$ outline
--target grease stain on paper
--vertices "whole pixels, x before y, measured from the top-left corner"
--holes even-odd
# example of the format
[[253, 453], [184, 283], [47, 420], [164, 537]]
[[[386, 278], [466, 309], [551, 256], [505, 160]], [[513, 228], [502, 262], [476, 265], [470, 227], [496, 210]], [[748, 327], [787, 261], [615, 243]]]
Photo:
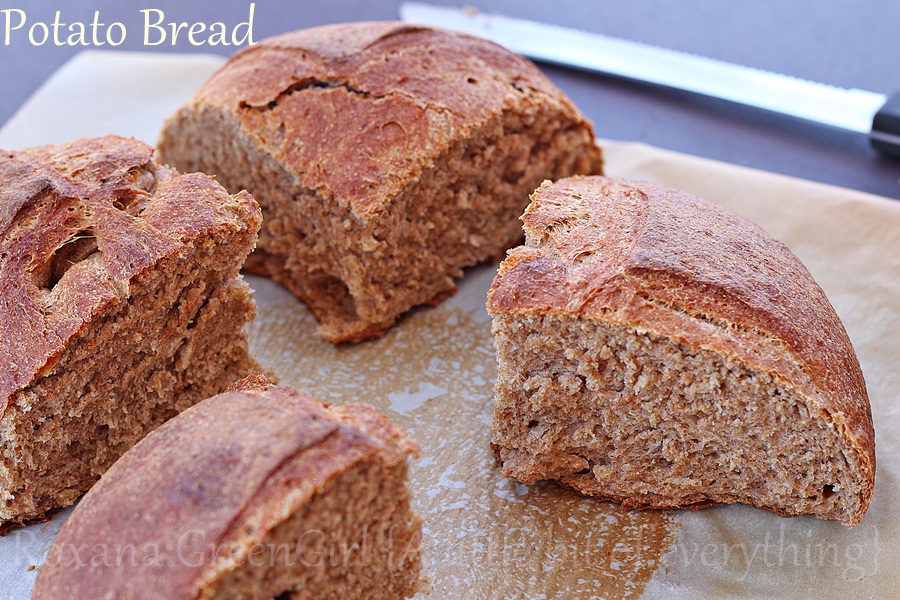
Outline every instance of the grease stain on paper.
[[303, 306], [289, 298], [261, 304], [259, 318], [249, 326], [251, 352], [266, 366], [275, 370], [283, 382], [332, 404], [368, 402], [408, 432], [422, 446], [422, 459], [412, 462], [410, 474], [414, 508], [424, 519], [423, 537], [424, 573], [434, 589], [430, 597], [638, 597], [659, 566], [662, 557], [673, 545], [675, 522], [669, 513], [628, 511], [615, 505], [575, 495], [550, 482], [529, 486], [501, 477], [489, 444], [493, 389], [497, 371], [488, 315], [483, 308], [468, 310], [446, 303], [434, 308], [414, 312], [379, 340], [350, 346], [336, 346], [320, 341], [313, 318]]

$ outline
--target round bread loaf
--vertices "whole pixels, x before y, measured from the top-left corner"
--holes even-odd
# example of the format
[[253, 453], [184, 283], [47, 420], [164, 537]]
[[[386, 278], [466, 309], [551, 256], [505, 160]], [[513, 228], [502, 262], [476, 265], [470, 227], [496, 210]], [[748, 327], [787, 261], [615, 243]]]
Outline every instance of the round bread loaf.
[[44, 518], [48, 512], [72, 504], [123, 453], [147, 433], [188, 406], [218, 392], [260, 366], [249, 356], [244, 324], [254, 317], [256, 307], [238, 269], [254, 246], [261, 219], [259, 207], [247, 192], [231, 196], [211, 177], [198, 173], [182, 175], [153, 161], [153, 148], [133, 139], [109, 136], [0, 154], [0, 527]]
[[658, 185], [594, 177], [574, 177], [537, 188], [523, 219], [527, 241], [504, 260], [488, 296], [499, 365], [492, 441], [505, 474], [527, 483], [549, 478], [589, 495], [612, 500], [629, 507], [688, 507], [741, 502], [787, 515], [810, 513], [853, 527], [869, 507], [875, 476], [874, 430], [863, 375], [845, 329], [821, 288], [789, 249], [749, 221], [714, 204]]
[[32, 593], [35, 600], [94, 598], [189, 600], [216, 599], [268, 600], [273, 598], [392, 599], [412, 596], [419, 584], [421, 520], [410, 511], [406, 457], [419, 449], [398, 428], [365, 404], [329, 408], [295, 389], [251, 382], [234, 385], [233, 390], [199, 403], [163, 425], [124, 455], [79, 503], [48, 552]]
[[454, 279], [467, 267], [499, 256], [522, 238], [517, 219], [528, 203], [528, 195], [543, 179], [601, 172], [601, 155], [590, 123], [531, 62], [487, 41], [457, 33], [399, 23], [378, 22], [343, 24], [298, 31], [270, 39], [237, 53], [167, 122], [158, 145], [162, 160], [178, 168], [211, 173], [230, 190], [248, 189], [261, 204], [264, 216], [259, 247], [246, 266], [251, 271], [271, 276], [308, 304], [320, 323], [320, 333], [329, 341], [356, 341], [380, 335], [412, 306], [437, 302], [455, 291]]

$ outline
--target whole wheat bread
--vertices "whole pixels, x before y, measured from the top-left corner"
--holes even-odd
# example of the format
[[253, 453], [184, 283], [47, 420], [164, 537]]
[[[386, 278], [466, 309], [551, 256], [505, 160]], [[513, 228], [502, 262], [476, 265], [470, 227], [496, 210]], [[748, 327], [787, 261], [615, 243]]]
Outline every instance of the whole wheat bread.
[[[122, 457], [78, 505], [48, 552], [34, 587], [34, 600], [85, 598], [164, 598], [168, 600], [304, 598], [341, 599], [392, 599], [412, 596], [420, 584], [419, 519], [410, 510], [406, 457], [419, 449], [398, 428], [365, 404], [330, 408], [293, 389], [250, 381], [190, 408], [155, 431]], [[80, 550], [80, 561], [70, 560]]]
[[308, 304], [320, 323], [320, 333], [329, 341], [356, 341], [380, 335], [411, 307], [438, 302], [456, 290], [454, 281], [465, 267], [497, 257], [522, 238], [517, 219], [528, 202], [528, 194], [544, 179], [601, 171], [601, 157], [590, 122], [532, 63], [492, 43], [461, 34], [399, 23], [382, 22], [344, 24], [303, 30], [269, 39], [237, 53], [166, 124], [159, 143], [162, 160], [179, 168], [213, 173], [228, 190], [248, 189], [262, 205], [264, 217], [259, 246], [246, 265], [250, 271], [271, 276]]
[[0, 525], [16, 525], [45, 517], [49, 511], [72, 504], [122, 454], [148, 432], [197, 401], [214, 394], [259, 367], [249, 355], [243, 325], [255, 315], [255, 305], [238, 271], [254, 245], [261, 218], [259, 207], [246, 192], [231, 196], [210, 177], [200, 174], [183, 175], [154, 163], [152, 148], [135, 140], [112, 136], [0, 154]]
[[542, 184], [523, 217], [526, 242], [505, 259], [488, 295], [499, 365], [492, 440], [505, 475], [528, 483], [551, 478], [580, 492], [638, 508], [693, 507], [741, 502], [786, 515], [812, 514], [853, 527], [869, 507], [875, 475], [874, 430], [862, 372], [843, 325], [820, 287], [790, 250], [749, 221], [714, 204], [653, 184], [587, 177]]

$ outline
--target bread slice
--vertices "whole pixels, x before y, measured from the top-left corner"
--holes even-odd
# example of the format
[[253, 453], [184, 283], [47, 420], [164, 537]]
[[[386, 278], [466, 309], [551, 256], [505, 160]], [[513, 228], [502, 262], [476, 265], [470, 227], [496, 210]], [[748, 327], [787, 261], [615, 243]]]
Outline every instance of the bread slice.
[[256, 311], [247, 286], [238, 275], [240, 265], [253, 248], [261, 219], [259, 207], [246, 192], [231, 197], [210, 177], [200, 174], [181, 175], [152, 161], [153, 148], [135, 140], [111, 136], [0, 154], [0, 415], [0, 524], [10, 526], [44, 518], [50, 511], [74, 503], [120, 455], [151, 430], [184, 409], [259, 367], [249, 355], [243, 326]]
[[299, 31], [264, 41], [235, 55], [184, 107], [168, 120], [158, 145], [162, 160], [179, 168], [212, 173], [230, 190], [248, 189], [261, 204], [264, 216], [259, 247], [246, 266], [250, 271], [271, 276], [308, 304], [318, 320], [322, 337], [333, 342], [356, 341], [379, 336], [412, 306], [436, 303], [456, 290], [454, 282], [465, 267], [498, 257], [522, 238], [517, 219], [528, 203], [528, 195], [543, 179], [601, 172], [601, 155], [590, 123], [532, 63], [489, 42], [461, 34], [398, 23], [385, 22], [343, 24]]
[[[411, 495], [407, 487], [407, 456], [419, 450], [400, 430], [366, 404], [328, 408], [307, 395], [287, 387], [258, 386], [251, 383], [202, 402], [165, 424], [123, 456], [77, 506], [47, 554], [32, 593], [35, 600], [86, 598], [164, 598], [168, 600], [305, 598], [342, 599], [391, 599], [411, 596], [419, 586], [421, 520], [410, 511]], [[80, 563], [69, 559], [75, 548], [85, 549]]]
[[618, 502], [629, 508], [667, 508], [744, 503], [785, 515], [812, 514], [851, 526], [858, 524], [870, 503], [875, 475], [874, 431], [863, 375], [847, 334], [825, 294], [789, 249], [747, 220], [709, 202], [653, 184], [593, 177], [573, 178], [541, 185], [523, 217], [526, 241], [503, 261], [488, 297], [499, 366], [491, 439], [505, 475], [527, 483], [551, 479], [582, 493]]

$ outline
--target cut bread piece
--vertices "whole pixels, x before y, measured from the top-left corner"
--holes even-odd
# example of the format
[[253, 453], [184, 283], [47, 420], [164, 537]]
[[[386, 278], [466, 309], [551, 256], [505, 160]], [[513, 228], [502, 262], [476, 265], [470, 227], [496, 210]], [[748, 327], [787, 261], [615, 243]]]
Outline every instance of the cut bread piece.
[[261, 216], [257, 203], [246, 193], [231, 196], [210, 177], [200, 174], [181, 175], [152, 161], [153, 148], [135, 140], [111, 136], [0, 154], [0, 357], [0, 523], [10, 527], [46, 517], [48, 512], [74, 503], [119, 456], [150, 431], [182, 410], [260, 368], [249, 355], [244, 325], [256, 314], [249, 288], [239, 277], [240, 266], [255, 244]]
[[[123, 456], [77, 506], [49, 551], [34, 588], [34, 600], [82, 598], [252, 599], [267, 600], [274, 598], [391, 599], [412, 596], [420, 585], [420, 519], [411, 512], [407, 476], [407, 456], [419, 450], [399, 429], [366, 404], [329, 408], [297, 390], [250, 381], [235, 386], [236, 390], [206, 400], [166, 423]], [[81, 564], [68, 560], [72, 549], [129, 549], [130, 553], [103, 563], [85, 556]]]
[[789, 249], [747, 220], [709, 202], [653, 184], [592, 177], [577, 177], [541, 185], [523, 217], [526, 241], [503, 261], [489, 294], [499, 372], [491, 440], [505, 474], [526, 483], [550, 479], [583, 493], [637, 508], [697, 507], [712, 504], [745, 503], [785, 515], [812, 514], [853, 527], [869, 507], [875, 475], [874, 429], [862, 371], [843, 325], [820, 287]]
[[247, 262], [249, 271], [271, 276], [308, 305], [320, 323], [320, 334], [330, 342], [356, 341], [379, 336], [412, 306], [436, 303], [453, 292], [463, 268], [495, 258], [522, 239], [517, 219], [528, 203], [528, 195], [543, 179], [601, 172], [602, 159], [590, 122], [532, 63], [492, 43], [461, 34], [396, 22], [342, 24], [299, 31], [270, 39], [236, 54], [165, 126], [158, 146], [162, 160], [178, 168], [212, 173], [230, 190], [249, 189], [260, 203], [265, 217], [258, 249]]

